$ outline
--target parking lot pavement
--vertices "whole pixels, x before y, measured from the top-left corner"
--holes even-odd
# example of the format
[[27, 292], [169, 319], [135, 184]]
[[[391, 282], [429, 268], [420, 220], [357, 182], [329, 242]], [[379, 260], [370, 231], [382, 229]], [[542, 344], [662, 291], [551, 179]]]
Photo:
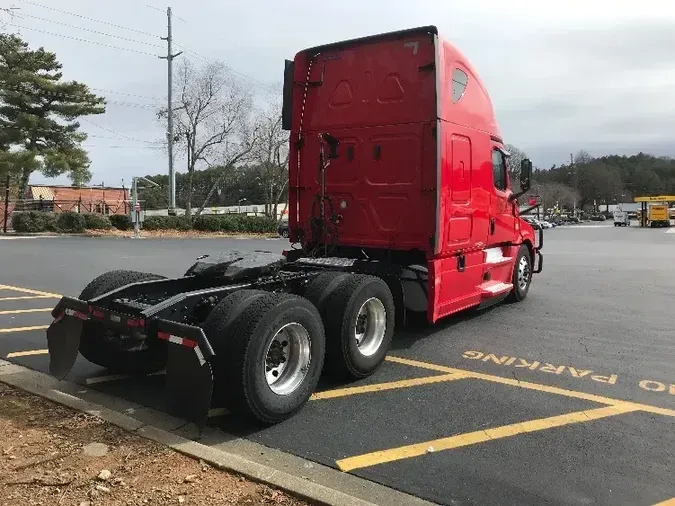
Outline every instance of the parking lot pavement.
[[[528, 298], [522, 303], [459, 315], [434, 325], [399, 329], [388, 360], [373, 377], [344, 386], [323, 382], [308, 405], [293, 419], [265, 430], [244, 425], [228, 414], [211, 417], [210, 425], [255, 442], [327, 465], [442, 504], [608, 504], [653, 505], [675, 498], [675, 339], [668, 303], [675, 285], [675, 235], [669, 231], [609, 227], [563, 227], [545, 231], [545, 270], [535, 278]], [[178, 241], [137, 241], [53, 239], [48, 249], [35, 242], [8, 241], [0, 244], [0, 258], [12, 264], [0, 276], [0, 356], [39, 370], [47, 371], [44, 330], [59, 293], [75, 295], [100, 271], [123, 267], [175, 275], [182, 273], [193, 259], [207, 249], [282, 249], [285, 241], [194, 243]], [[134, 379], [112, 375], [80, 358], [69, 379], [142, 405], [163, 409], [163, 376]]]

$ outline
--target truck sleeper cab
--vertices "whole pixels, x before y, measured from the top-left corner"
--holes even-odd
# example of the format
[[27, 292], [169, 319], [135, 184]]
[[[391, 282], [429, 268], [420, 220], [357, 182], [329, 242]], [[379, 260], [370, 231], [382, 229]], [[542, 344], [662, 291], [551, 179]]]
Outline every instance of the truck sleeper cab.
[[[520, 300], [526, 295], [531, 273], [541, 269], [541, 257], [532, 226], [520, 218], [517, 198], [528, 189], [532, 163], [523, 161], [521, 193], [514, 193], [506, 163], [507, 156], [488, 93], [473, 66], [454, 46], [440, 37], [437, 28], [430, 26], [347, 41], [305, 50], [286, 63], [283, 124], [290, 131], [289, 204], [290, 239], [307, 251], [328, 245], [334, 256], [368, 257], [399, 264], [424, 277], [426, 286], [421, 291], [406, 281], [405, 301], [407, 309], [424, 308], [430, 322], [469, 307], [492, 302], [509, 295]], [[318, 234], [316, 224], [321, 213], [327, 225]], [[320, 158], [328, 149], [327, 166], [323, 170]], [[323, 147], [326, 135], [332, 139], [332, 147]]]
[[148, 374], [165, 368], [168, 406], [173, 413], [204, 427], [210, 407], [221, 407], [271, 425], [293, 416], [309, 400], [323, 372], [346, 380], [368, 377], [380, 367], [390, 349], [395, 326], [410, 312], [423, 314], [432, 322], [466, 308], [488, 306], [509, 297], [517, 302], [526, 298], [533, 274], [542, 270], [543, 229], [536, 245], [533, 228], [519, 217], [518, 197], [528, 190], [533, 165], [528, 159], [521, 164], [520, 191], [512, 191], [505, 150], [486, 90], [470, 63], [431, 26], [337, 43], [301, 51], [285, 65], [283, 124], [290, 132], [289, 197], [289, 235], [296, 248], [283, 253], [228, 251], [218, 256], [202, 256], [177, 279], [128, 270], [105, 272], [89, 283], [77, 297], [64, 296], [52, 311], [54, 319], [47, 332], [51, 374], [61, 379], [67, 376], [79, 355], [116, 373]]

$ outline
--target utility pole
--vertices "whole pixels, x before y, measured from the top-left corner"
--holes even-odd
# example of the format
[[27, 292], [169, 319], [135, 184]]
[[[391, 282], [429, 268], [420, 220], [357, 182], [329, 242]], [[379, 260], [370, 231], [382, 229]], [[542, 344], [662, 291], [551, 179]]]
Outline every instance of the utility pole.
[[172, 55], [172, 12], [171, 7], [167, 7], [167, 37], [161, 39], [167, 41], [167, 56], [158, 58], [162, 59], [166, 59], [168, 64], [168, 98], [167, 121], [167, 135], [168, 147], [169, 169], [169, 215], [176, 215], [176, 205], [175, 198], [176, 194], [173, 152], [174, 135], [173, 128], [172, 80], [172, 67], [173, 59], [182, 54], [182, 51]]

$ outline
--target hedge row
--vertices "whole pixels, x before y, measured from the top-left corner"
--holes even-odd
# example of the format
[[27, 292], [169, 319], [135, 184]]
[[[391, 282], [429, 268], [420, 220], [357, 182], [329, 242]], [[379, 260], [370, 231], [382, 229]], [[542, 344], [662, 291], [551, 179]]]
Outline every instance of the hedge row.
[[[92, 213], [83, 213], [67, 212], [56, 214], [34, 211], [12, 214], [12, 225], [15, 231], [22, 233], [57, 232], [74, 233], [80, 233], [86, 230], [105, 230], [114, 228], [120, 230], [129, 230], [133, 228], [128, 215], [114, 215], [108, 216]], [[191, 221], [183, 216], [149, 216], [145, 218], [142, 228], [146, 230], [178, 230], [182, 231], [193, 230], [204, 232], [255, 233], [276, 233], [276, 221], [266, 217], [256, 217], [237, 215], [231, 215], [205, 215], [196, 217]]]

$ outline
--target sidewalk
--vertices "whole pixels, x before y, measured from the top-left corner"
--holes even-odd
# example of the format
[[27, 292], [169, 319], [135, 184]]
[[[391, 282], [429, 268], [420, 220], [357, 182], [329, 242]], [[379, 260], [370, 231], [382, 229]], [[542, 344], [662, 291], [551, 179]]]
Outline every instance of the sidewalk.
[[27, 392], [0, 383], [0, 504], [85, 506], [142, 505], [271, 505], [304, 506], [309, 505], [282, 492], [217, 469], [182, 455], [166, 447], [125, 431], [98, 418], [57, 404]]

